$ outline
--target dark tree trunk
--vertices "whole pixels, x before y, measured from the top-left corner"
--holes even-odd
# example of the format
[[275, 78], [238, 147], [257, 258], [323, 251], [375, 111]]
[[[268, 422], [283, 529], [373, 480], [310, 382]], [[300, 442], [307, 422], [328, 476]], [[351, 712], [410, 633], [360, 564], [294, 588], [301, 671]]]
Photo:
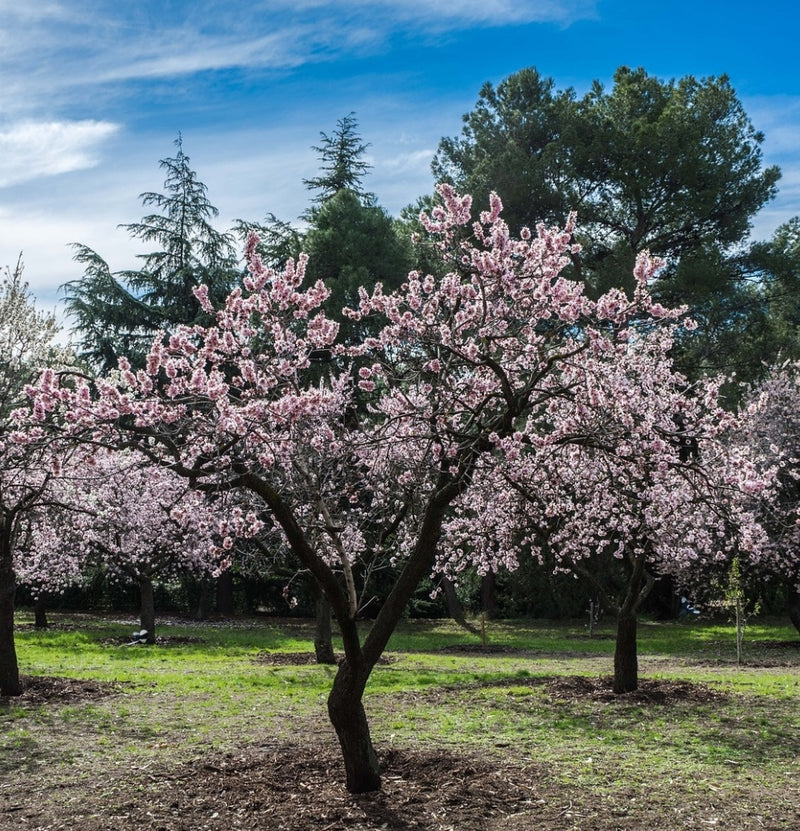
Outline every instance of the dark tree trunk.
[[477, 631], [476, 627], [469, 623], [466, 619], [463, 607], [457, 595], [455, 586], [452, 581], [442, 575], [441, 580], [441, 585], [444, 593], [449, 616], [462, 627], [473, 633]]
[[233, 573], [228, 569], [220, 574], [216, 582], [216, 610], [218, 614], [228, 617], [233, 616], [234, 612], [234, 590]]
[[345, 658], [339, 667], [328, 699], [328, 709], [329, 717], [338, 737], [344, 760], [347, 791], [356, 794], [379, 790], [381, 786], [380, 766], [372, 743], [369, 726], [362, 701], [363, 692], [371, 668], [364, 665], [354, 670]]
[[22, 693], [14, 637], [14, 624], [16, 581], [11, 550], [10, 531], [7, 527], [5, 518], [0, 516], [0, 696], [17, 696]]
[[330, 602], [317, 585], [315, 592], [315, 615], [316, 623], [314, 644], [316, 661], [319, 664], [335, 664], [336, 660], [332, 643], [332, 612]]
[[48, 628], [46, 597], [41, 592], [36, 599], [34, 607], [34, 627], [37, 629], [44, 629]]
[[203, 577], [198, 580], [198, 598], [197, 607], [195, 613], [195, 620], [202, 621], [208, 620], [212, 607], [212, 596], [214, 588], [209, 578]]
[[640, 607], [654, 585], [654, 578], [645, 570], [646, 556], [645, 552], [640, 550], [638, 554], [631, 556], [632, 569], [626, 589], [626, 594], [617, 612], [617, 632], [614, 661], [614, 670], [613, 691], [618, 694], [634, 692], [638, 687], [637, 615]]
[[380, 789], [381, 781], [378, 759], [372, 744], [369, 727], [362, 701], [363, 693], [371, 671], [379, 659], [417, 586], [433, 567], [445, 509], [462, 491], [466, 478], [454, 481], [449, 474], [441, 473], [439, 489], [427, 504], [415, 545], [365, 638], [362, 646], [350, 597], [343, 590], [332, 570], [317, 556], [287, 505], [281, 500], [280, 495], [259, 478], [244, 476], [242, 484], [262, 496], [273, 511], [297, 557], [319, 582], [336, 617], [344, 648], [345, 657], [339, 665], [328, 700], [328, 713], [341, 747], [346, 774], [346, 787], [352, 793], [364, 793]]
[[145, 640], [149, 644], [155, 644], [156, 640], [155, 631], [155, 609], [153, 583], [149, 577], [144, 576], [139, 578], [140, 596], [140, 618], [141, 628], [147, 632]]
[[800, 634], [800, 593], [796, 584], [793, 580], [787, 580], [786, 585], [787, 599], [786, 606], [788, 615], [791, 622]]
[[619, 694], [635, 691], [638, 687], [637, 620], [636, 614], [622, 614], [618, 615], [616, 643], [614, 658], [614, 674], [613, 691]]

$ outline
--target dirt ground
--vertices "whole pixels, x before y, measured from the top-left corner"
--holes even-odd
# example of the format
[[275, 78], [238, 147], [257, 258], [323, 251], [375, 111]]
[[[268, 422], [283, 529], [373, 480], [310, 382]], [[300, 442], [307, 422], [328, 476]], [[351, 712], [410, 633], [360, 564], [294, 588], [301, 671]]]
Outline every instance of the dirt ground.
[[[74, 782], [74, 793], [62, 782], [54, 786], [65, 793], [43, 795], [41, 781], [24, 794], [0, 788], [0, 831], [143, 831], [375, 831], [592, 831], [661, 831], [700, 828], [737, 829], [800, 829], [800, 805], [796, 817], [798, 825], [766, 823], [755, 810], [743, 817], [741, 804], [644, 804], [633, 799], [627, 804], [600, 798], [559, 782], [534, 761], [474, 758], [445, 752], [393, 749], [382, 756], [383, 788], [380, 793], [350, 796], [343, 786], [343, 768], [335, 742], [319, 745], [283, 743], [270, 746], [256, 746], [233, 754], [209, 756], [189, 763], [152, 765], [144, 772], [94, 771], [90, 778]], [[112, 685], [62, 679], [27, 678], [21, 704], [42, 704], [93, 700], [117, 692]], [[672, 701], [723, 702], [725, 696], [697, 684], [645, 680], [633, 697], [655, 707]], [[612, 698], [608, 680], [574, 677], [547, 680], [549, 694], [557, 699]], [[744, 803], [757, 805], [759, 796], [755, 790]]]

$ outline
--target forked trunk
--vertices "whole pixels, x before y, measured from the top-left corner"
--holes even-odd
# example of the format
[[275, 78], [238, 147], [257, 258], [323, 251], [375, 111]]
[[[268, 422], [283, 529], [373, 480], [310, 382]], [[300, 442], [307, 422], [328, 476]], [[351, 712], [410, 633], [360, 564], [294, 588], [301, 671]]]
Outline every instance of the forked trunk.
[[328, 698], [328, 713], [339, 740], [345, 767], [347, 791], [356, 794], [379, 790], [381, 786], [380, 766], [372, 742], [368, 723], [362, 701], [362, 697], [369, 671], [366, 667], [357, 672], [353, 671], [345, 659], [340, 665]]
[[143, 576], [139, 578], [140, 596], [140, 618], [141, 628], [147, 632], [145, 640], [149, 644], [155, 644], [156, 640], [155, 631], [155, 613], [154, 592], [152, 580], [149, 577]]
[[638, 688], [637, 620], [636, 612], [626, 614], [621, 612], [617, 621], [617, 633], [614, 660], [614, 672], [613, 691], [618, 694], [632, 692]]
[[14, 637], [14, 624], [16, 581], [10, 547], [10, 541], [5, 533], [5, 522], [0, 517], [0, 543], [2, 547], [0, 554], [0, 696], [17, 696], [22, 693]]

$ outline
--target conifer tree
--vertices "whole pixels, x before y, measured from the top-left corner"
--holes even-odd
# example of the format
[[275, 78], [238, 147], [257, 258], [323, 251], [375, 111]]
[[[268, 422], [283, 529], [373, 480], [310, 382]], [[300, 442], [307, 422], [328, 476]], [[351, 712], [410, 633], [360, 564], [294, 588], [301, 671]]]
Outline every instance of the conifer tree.
[[160, 165], [166, 172], [163, 192], [146, 192], [140, 195], [143, 205], [157, 209], [137, 222], [121, 225], [135, 239], [155, 244], [155, 250], [141, 255], [142, 268], [113, 272], [104, 258], [89, 246], [76, 244], [75, 259], [85, 265], [83, 277], [65, 284], [66, 306], [75, 324], [83, 357], [95, 365], [106, 370], [116, 366], [118, 355], [125, 354], [138, 366], [155, 333], [164, 329], [202, 320], [202, 312], [192, 292], [198, 285], [208, 285], [213, 297], [224, 298], [238, 275], [233, 236], [216, 230], [210, 222], [219, 214], [208, 198], [206, 186], [198, 178], [178, 136], [176, 156], [160, 160]]

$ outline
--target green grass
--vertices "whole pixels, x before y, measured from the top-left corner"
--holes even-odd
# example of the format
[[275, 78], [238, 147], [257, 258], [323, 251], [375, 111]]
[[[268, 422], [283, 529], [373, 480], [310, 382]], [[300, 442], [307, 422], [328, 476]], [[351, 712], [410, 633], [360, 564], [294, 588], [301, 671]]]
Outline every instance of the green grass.
[[[685, 682], [709, 689], [709, 695], [657, 704], [630, 697], [600, 700], [587, 696], [553, 696], [552, 683], [567, 676], [606, 677], [612, 669], [613, 627], [606, 626], [589, 639], [581, 622], [490, 622], [483, 637], [447, 621], [407, 621], [397, 630], [368, 684], [365, 703], [377, 746], [445, 748], [543, 766], [556, 782], [620, 800], [645, 798], [655, 788], [667, 800], [720, 794], [727, 799], [744, 799], [742, 793], [793, 791], [800, 755], [800, 649], [784, 643], [797, 640], [797, 633], [779, 621], [760, 621], [747, 628], [744, 666], [737, 666], [732, 626], [702, 622], [641, 624], [639, 632], [640, 677]], [[102, 617], [52, 614], [53, 629], [36, 632], [23, 614], [16, 640], [22, 674], [117, 682], [117, 694], [93, 699], [32, 705], [12, 700], [0, 703], [0, 773], [13, 776], [88, 777], [98, 763], [110, 769], [157, 764], [167, 753], [176, 765], [209, 753], [286, 741], [315, 743], [332, 737], [325, 714], [325, 699], [336, 669], [325, 665], [271, 665], [262, 660], [264, 652], [311, 652], [313, 632], [307, 621], [246, 621], [237, 626], [161, 625], [158, 634], [167, 638], [165, 646], [135, 647], [119, 645], [132, 626]]]

